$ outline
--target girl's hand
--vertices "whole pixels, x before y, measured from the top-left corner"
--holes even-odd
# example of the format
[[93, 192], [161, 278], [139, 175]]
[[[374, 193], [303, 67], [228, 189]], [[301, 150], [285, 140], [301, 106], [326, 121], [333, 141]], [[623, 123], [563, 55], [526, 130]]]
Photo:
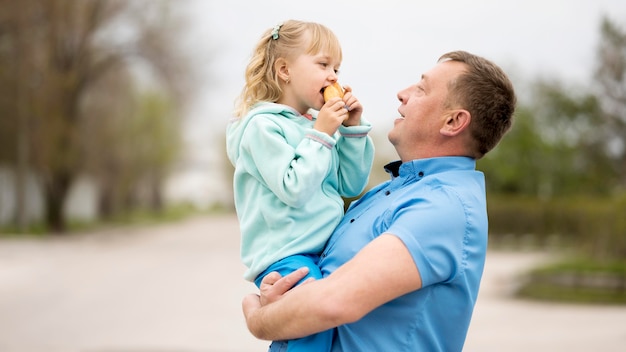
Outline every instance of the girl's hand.
[[348, 118], [343, 121], [343, 126], [356, 126], [360, 125], [361, 117], [363, 111], [363, 107], [357, 98], [352, 94], [352, 90], [350, 86], [344, 86], [344, 95], [343, 100], [345, 104], [345, 108], [349, 111]]
[[349, 116], [346, 104], [341, 98], [335, 97], [324, 104], [319, 112], [313, 128], [321, 132], [324, 132], [331, 136], [333, 136], [339, 127]]

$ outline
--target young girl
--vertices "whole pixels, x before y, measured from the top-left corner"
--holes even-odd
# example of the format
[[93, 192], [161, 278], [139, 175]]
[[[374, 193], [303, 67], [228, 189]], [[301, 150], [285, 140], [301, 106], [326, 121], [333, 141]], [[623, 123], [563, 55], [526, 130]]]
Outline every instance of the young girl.
[[[373, 159], [373, 145], [368, 133], [372, 126], [362, 118], [362, 106], [346, 85], [344, 98], [335, 97], [324, 103], [323, 90], [337, 81], [338, 70], [342, 59], [341, 47], [335, 35], [325, 26], [315, 23], [289, 20], [266, 31], [257, 45], [246, 70], [246, 82], [238, 102], [236, 117], [227, 127], [227, 154], [234, 167], [234, 197], [242, 236], [241, 257], [248, 269], [243, 276], [259, 286], [263, 277], [274, 270], [284, 275], [304, 266], [309, 267], [309, 276], [319, 279], [322, 275], [317, 265], [318, 257], [331, 233], [344, 214], [343, 197], [354, 197], [364, 191]], [[330, 349], [333, 332], [330, 331], [288, 342], [288, 351], [326, 351]], [[270, 350], [281, 344], [286, 342], [274, 342]]]

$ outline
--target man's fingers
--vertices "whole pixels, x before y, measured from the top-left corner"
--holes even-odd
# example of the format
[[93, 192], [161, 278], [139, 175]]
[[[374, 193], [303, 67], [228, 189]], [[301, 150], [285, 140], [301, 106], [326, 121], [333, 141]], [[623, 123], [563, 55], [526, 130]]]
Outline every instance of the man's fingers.
[[[263, 279], [262, 284], [262, 291], [271, 291], [270, 295], [275, 296], [282, 295], [294, 286], [303, 278], [309, 273], [309, 269], [305, 267], [302, 267], [287, 275], [281, 278], [279, 273], [274, 272], [269, 274]], [[271, 274], [272, 276], [271, 278], [267, 279]], [[278, 280], [274, 279], [278, 276]]]
[[250, 294], [245, 296], [242, 302], [242, 306], [243, 312], [246, 317], [250, 314], [249, 313], [256, 309], [258, 309], [261, 305], [260, 300], [260, 296], [255, 294]]
[[262, 285], [272, 285], [282, 277], [278, 272], [272, 272], [268, 274], [262, 279]]
[[267, 275], [263, 280], [260, 289], [260, 301], [261, 305], [265, 305], [277, 301], [303, 278], [309, 273], [309, 268], [303, 267], [281, 278], [279, 273], [273, 272]]
[[276, 289], [283, 293], [284, 293], [293, 287], [303, 278], [309, 273], [309, 269], [306, 267], [302, 267], [280, 279], [274, 285]]
[[317, 280], [313, 277], [309, 277], [311, 278], [308, 278], [301, 283], [301, 285], [307, 284], [311, 282], [315, 281]]

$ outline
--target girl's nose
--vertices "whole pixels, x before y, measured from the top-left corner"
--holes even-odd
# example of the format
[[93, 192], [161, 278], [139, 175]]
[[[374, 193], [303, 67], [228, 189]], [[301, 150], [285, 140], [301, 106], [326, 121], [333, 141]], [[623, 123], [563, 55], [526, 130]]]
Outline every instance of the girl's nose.
[[336, 69], [330, 66], [326, 68], [329, 73], [329, 77], [328, 78], [329, 80], [334, 82], [338, 80], [338, 74]]

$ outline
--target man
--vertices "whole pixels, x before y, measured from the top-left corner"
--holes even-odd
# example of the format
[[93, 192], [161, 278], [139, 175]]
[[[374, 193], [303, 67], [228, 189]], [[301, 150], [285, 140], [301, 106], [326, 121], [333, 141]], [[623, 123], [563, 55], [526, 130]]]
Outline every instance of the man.
[[332, 351], [461, 351], [476, 300], [485, 260], [487, 241], [487, 222], [484, 175], [475, 169], [475, 162], [495, 146], [510, 127], [516, 99], [512, 84], [499, 67], [480, 57], [461, 51], [444, 54], [433, 68], [424, 74], [418, 83], [399, 92], [400, 114], [388, 136], [401, 159], [385, 166], [392, 179], [368, 192], [352, 205], [328, 242], [319, 264], [325, 277], [287, 291], [307, 270], [302, 269], [282, 278], [277, 274], [268, 276], [261, 287], [261, 297], [252, 294], [244, 298], [243, 307], [249, 329], [257, 338], [278, 340], [294, 338], [337, 327]]

